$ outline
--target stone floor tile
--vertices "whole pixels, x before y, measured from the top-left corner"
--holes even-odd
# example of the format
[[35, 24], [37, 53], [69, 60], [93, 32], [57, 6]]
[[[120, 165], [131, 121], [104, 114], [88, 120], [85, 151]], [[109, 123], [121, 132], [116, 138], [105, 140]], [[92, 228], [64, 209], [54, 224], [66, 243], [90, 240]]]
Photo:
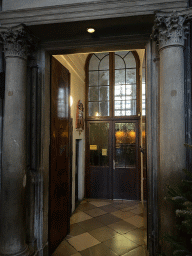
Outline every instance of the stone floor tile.
[[134, 230], [127, 232], [129, 233], [124, 234], [125, 237], [139, 245], [143, 245], [144, 243], [144, 235], [145, 235], [144, 233], [145, 231], [141, 229], [136, 229]]
[[90, 204], [95, 205], [93, 206], [100, 207], [105, 205], [109, 205], [112, 203], [108, 201], [91, 201]]
[[99, 228], [88, 232], [99, 241], [102, 242], [112, 238], [113, 237], [115, 237], [119, 235], [119, 233], [118, 233], [114, 230], [106, 226]]
[[129, 211], [133, 209], [134, 209], [135, 206], [129, 206], [127, 207], [119, 209], [122, 211]]
[[87, 214], [93, 217], [101, 216], [102, 215], [107, 214], [107, 212], [99, 208], [94, 208], [94, 209], [86, 211], [84, 212]]
[[70, 225], [70, 232], [68, 236], [72, 237], [75, 236], [79, 235], [86, 232], [83, 228], [76, 223], [72, 225]]
[[114, 207], [113, 204], [109, 204], [111, 205], [106, 205], [99, 208], [109, 213], [116, 211], [117, 211], [117, 208]]
[[119, 210], [117, 211], [111, 213], [111, 214], [119, 218], [124, 219], [134, 216], [135, 214], [129, 211], [130, 212], [124, 211]]
[[146, 256], [147, 255], [146, 252], [142, 246], [140, 246], [123, 255], [121, 256]]
[[136, 215], [129, 218], [123, 220], [127, 222], [128, 222], [133, 225], [137, 227], [138, 228], [140, 228], [144, 226], [144, 218], [140, 216]]
[[129, 223], [124, 221], [125, 220], [121, 220], [121, 221], [113, 223], [107, 226], [109, 227], [116, 231], [117, 232], [121, 234], [124, 234], [132, 230], [136, 229], [137, 228], [133, 225]]
[[143, 213], [143, 206], [141, 205], [139, 205], [130, 210], [132, 212], [135, 214], [139, 214]]
[[85, 213], [80, 211], [81, 212], [78, 212], [72, 215], [70, 219], [70, 223], [71, 225], [76, 223], [80, 223], [79, 222], [87, 220], [92, 218], [91, 216]]
[[110, 239], [104, 242], [103, 243], [107, 246], [113, 251], [119, 255], [122, 255], [132, 250], [137, 247], [139, 246], [130, 240], [126, 238], [122, 235], [119, 236], [111, 239]]
[[108, 225], [113, 223], [116, 222], [120, 221], [121, 219], [109, 213], [104, 215], [96, 217], [95, 216], [95, 220], [100, 222], [104, 224], [104, 225]]
[[97, 207], [92, 204], [88, 202], [85, 203], [78, 206], [78, 210], [85, 211], [90, 210], [95, 208]]
[[105, 245], [102, 243], [100, 244], [99, 244], [95, 246], [89, 248], [83, 251], [81, 251], [81, 255], [84, 256], [115, 256], [119, 255], [117, 254], [111, 250]]
[[53, 256], [71, 256], [73, 254], [77, 253], [77, 249], [76, 251], [66, 240], [63, 240], [60, 245], [59, 245], [55, 251], [52, 255]]
[[77, 251], [81, 251], [93, 246], [100, 243], [100, 242], [88, 233], [87, 232], [82, 234], [69, 239], [68, 241]]
[[92, 218], [92, 219], [84, 221], [79, 223], [80, 227], [82, 227], [86, 232], [89, 231], [99, 228], [103, 226], [104, 226], [104, 224], [96, 220], [96, 218]]

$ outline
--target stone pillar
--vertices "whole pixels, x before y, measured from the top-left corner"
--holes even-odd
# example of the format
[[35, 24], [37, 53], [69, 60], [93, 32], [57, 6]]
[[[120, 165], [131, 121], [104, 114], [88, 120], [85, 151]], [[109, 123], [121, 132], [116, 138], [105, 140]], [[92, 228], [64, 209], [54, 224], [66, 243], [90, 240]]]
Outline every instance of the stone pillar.
[[26, 175], [27, 168], [26, 167], [26, 103], [27, 67], [27, 56], [32, 48], [33, 47], [32, 38], [23, 25], [8, 29], [0, 28], [0, 38], [4, 45], [4, 51], [6, 63], [5, 98], [4, 120], [3, 129], [3, 143], [2, 166], [2, 189], [0, 205], [0, 255], [14, 255], [23, 256], [29, 254], [27, 246], [25, 242], [26, 238], [25, 221], [25, 197]]
[[160, 236], [163, 250], [167, 252], [169, 249], [163, 241], [163, 235], [172, 231], [174, 227], [174, 219], [172, 210], [169, 203], [164, 199], [167, 194], [166, 184], [167, 185], [175, 186], [182, 176], [182, 169], [185, 168], [185, 162], [186, 160], [184, 142], [185, 144], [185, 123], [184, 100], [184, 47], [185, 33], [188, 29], [185, 25], [186, 17], [179, 16], [176, 12], [165, 16], [160, 15], [156, 16], [155, 25], [153, 29], [153, 37], [156, 41], [158, 45], [160, 58], [160, 62], [159, 101], [159, 161], [158, 184], [158, 189]]

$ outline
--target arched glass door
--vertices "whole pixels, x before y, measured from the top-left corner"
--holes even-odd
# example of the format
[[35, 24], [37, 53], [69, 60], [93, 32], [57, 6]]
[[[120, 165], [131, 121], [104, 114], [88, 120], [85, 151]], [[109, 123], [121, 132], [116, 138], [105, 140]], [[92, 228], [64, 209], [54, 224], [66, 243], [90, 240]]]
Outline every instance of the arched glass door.
[[86, 109], [87, 145], [86, 150], [87, 154], [86, 161], [86, 186], [87, 196], [93, 198], [105, 198], [138, 200], [140, 197], [140, 172], [138, 148], [139, 139], [139, 72], [139, 59], [136, 52], [126, 51], [121, 52], [99, 53], [90, 56], [87, 66], [87, 98]]

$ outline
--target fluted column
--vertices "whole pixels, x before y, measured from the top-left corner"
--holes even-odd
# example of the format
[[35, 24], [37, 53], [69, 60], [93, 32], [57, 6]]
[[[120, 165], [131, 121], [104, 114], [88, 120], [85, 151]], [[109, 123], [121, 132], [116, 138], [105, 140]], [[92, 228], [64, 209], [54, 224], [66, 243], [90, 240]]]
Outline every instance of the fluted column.
[[[160, 229], [160, 235], [161, 243], [163, 240], [163, 236], [166, 232], [169, 233], [174, 227], [174, 219], [172, 211], [168, 202], [164, 199], [167, 194], [166, 184], [167, 185], [175, 186], [182, 176], [182, 170], [185, 166], [185, 149], [184, 145], [185, 141], [185, 123], [184, 100], [184, 42], [187, 29], [185, 25], [186, 21], [186, 17], [181, 16], [176, 13], [156, 16], [155, 24], [153, 30], [153, 39], [157, 42], [159, 50], [160, 60], [159, 103], [159, 161], [158, 184], [158, 189]], [[163, 242], [162, 247], [167, 247]]]
[[4, 52], [6, 61], [5, 86], [5, 106], [4, 113], [3, 136], [2, 167], [2, 191], [0, 205], [0, 255], [29, 255], [28, 248], [25, 242], [26, 238], [25, 221], [25, 207], [24, 203], [25, 199], [26, 173], [27, 170], [26, 165], [26, 103], [27, 67], [27, 56], [33, 47], [33, 39], [26, 30], [26, 28], [22, 25], [10, 29], [0, 28], [0, 38], [4, 45]]

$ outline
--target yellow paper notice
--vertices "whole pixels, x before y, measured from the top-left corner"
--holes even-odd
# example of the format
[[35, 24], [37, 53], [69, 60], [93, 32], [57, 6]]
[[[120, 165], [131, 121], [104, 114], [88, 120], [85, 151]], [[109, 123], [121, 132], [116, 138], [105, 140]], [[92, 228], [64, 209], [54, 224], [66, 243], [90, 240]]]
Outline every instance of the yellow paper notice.
[[90, 145], [90, 150], [97, 150], [97, 145]]
[[102, 154], [103, 156], [107, 156], [107, 149], [102, 149]]

